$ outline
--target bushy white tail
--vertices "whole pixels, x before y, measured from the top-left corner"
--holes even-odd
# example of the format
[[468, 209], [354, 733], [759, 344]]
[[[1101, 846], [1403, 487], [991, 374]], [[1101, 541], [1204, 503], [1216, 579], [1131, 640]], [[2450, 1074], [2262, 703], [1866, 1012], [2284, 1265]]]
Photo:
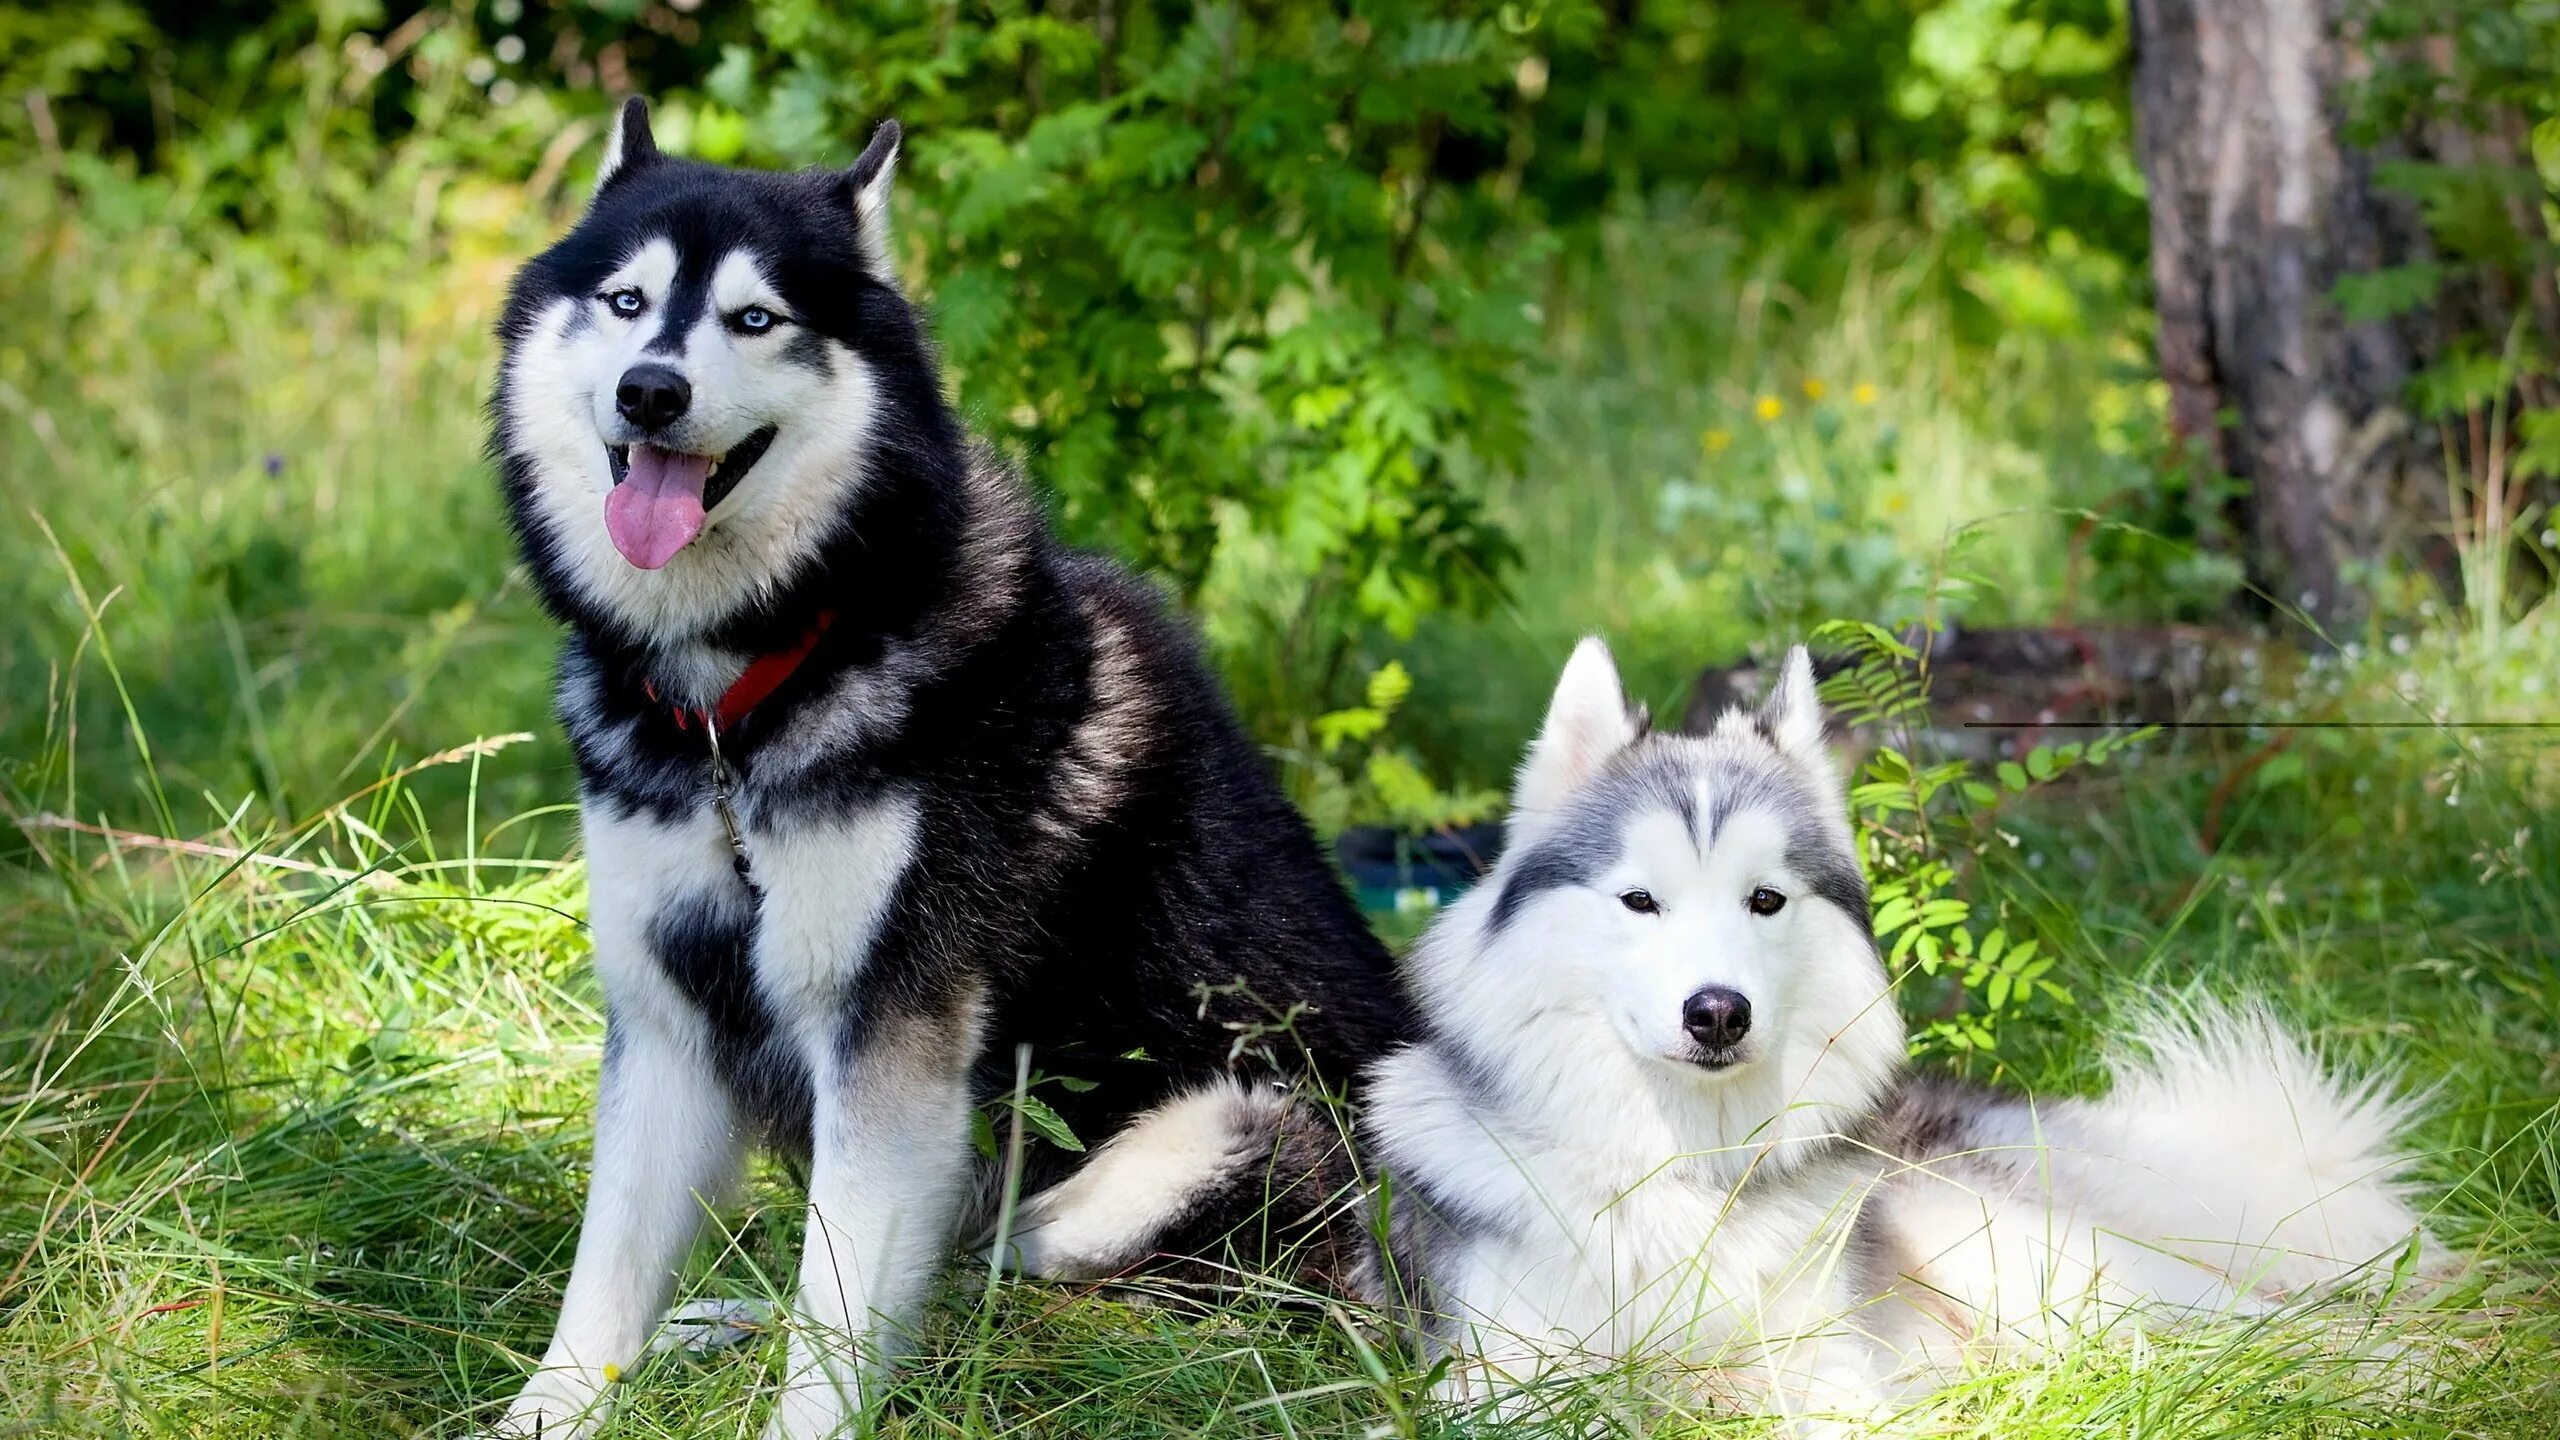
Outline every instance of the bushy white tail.
[[2091, 1187], [2081, 1198], [2110, 1217], [2128, 1238], [2147, 1241], [2227, 1275], [2236, 1292], [2266, 1300], [2291, 1299], [2357, 1276], [2385, 1277], [2412, 1239], [2427, 1244], [2404, 1177], [2409, 1159], [2403, 1142], [2415, 1105], [2379, 1078], [2346, 1081], [2330, 1072], [2263, 1007], [2164, 1011], [2138, 1023], [2113, 1065], [2114, 1089], [2102, 1099], [2066, 1103], [2045, 1112], [2055, 1139], [2107, 1160], [2079, 1178]]

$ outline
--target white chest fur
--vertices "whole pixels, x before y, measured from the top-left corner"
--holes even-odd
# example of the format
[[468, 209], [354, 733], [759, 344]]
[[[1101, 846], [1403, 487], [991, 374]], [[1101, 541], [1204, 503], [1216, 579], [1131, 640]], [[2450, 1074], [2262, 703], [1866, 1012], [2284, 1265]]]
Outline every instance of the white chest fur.
[[588, 870], [590, 931], [597, 969], [609, 1001], [620, 1013], [678, 1018], [685, 1002], [657, 955], [659, 926], [689, 906], [716, 920], [740, 923], [749, 903], [735, 879], [722, 829], [708, 806], [677, 819], [663, 820], [591, 799], [582, 808], [582, 832]]
[[775, 1015], [806, 1044], [824, 1043], [840, 1021], [849, 989], [859, 980], [917, 850], [920, 808], [911, 796], [889, 793], [842, 812], [815, 816], [794, 815], [772, 823], [760, 822], [752, 805], [739, 818], [749, 871], [760, 897], [753, 953], [758, 983]]
[[589, 871], [591, 928], [599, 975], [615, 1007], [662, 1007], [684, 1003], [658, 952], [663, 927], [689, 909], [716, 923], [754, 924], [750, 948], [757, 986], [785, 1027], [807, 1043], [831, 1032], [842, 1016], [845, 996], [859, 980], [915, 854], [920, 809], [910, 796], [890, 794], [833, 814], [762, 819], [752, 803], [738, 807], [740, 835], [758, 894], [752, 899], [736, 876], [724, 828], [706, 795], [700, 806], [670, 820], [590, 801], [583, 817]]
[[1429, 1052], [1406, 1051], [1378, 1071], [1373, 1102], [1399, 1114], [1386, 1164], [1419, 1176], [1461, 1216], [1434, 1262], [1437, 1300], [1455, 1326], [1464, 1362], [1452, 1375], [1454, 1391], [1504, 1394], [1545, 1373], [1610, 1368], [1618, 1356], [1653, 1356], [1711, 1368], [1741, 1388], [1806, 1389], [1805, 1372], [1824, 1365], [1857, 1289], [1850, 1237], [1874, 1167], [1845, 1165], [1817, 1185], [1784, 1184], [1769, 1156], [1736, 1167], [1667, 1131], [1653, 1133], [1642, 1106], [1624, 1107], [1616, 1123], [1583, 1128], [1575, 1135], [1473, 1098]]
[[1836, 1191], [1828, 1204], [1751, 1203], [1715, 1185], [1663, 1172], [1616, 1195], [1552, 1195], [1553, 1206], [1515, 1234], [1481, 1237], [1468, 1247], [1455, 1306], [1475, 1328], [1481, 1352], [1664, 1356], [1702, 1363], [1742, 1363], [1835, 1315], [1850, 1265], [1847, 1243], [1855, 1201]]

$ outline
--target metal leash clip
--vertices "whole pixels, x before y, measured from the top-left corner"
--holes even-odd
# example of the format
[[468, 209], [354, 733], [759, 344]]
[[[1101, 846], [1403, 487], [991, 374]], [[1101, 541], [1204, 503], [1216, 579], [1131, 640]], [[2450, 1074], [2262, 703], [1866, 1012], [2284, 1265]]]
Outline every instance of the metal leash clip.
[[733, 868], [741, 881], [753, 886], [747, 853], [740, 826], [731, 803], [733, 793], [731, 772], [721, 750], [715, 721], [706, 713], [703, 718], [708, 745], [714, 808], [731, 852]]

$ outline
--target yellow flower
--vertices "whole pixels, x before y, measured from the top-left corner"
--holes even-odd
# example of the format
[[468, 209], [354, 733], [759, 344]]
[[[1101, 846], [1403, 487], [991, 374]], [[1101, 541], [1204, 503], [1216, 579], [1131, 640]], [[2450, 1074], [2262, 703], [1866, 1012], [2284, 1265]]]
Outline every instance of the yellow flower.
[[1883, 499], [1883, 508], [1889, 514], [1899, 515], [1908, 508], [1908, 497], [1900, 491], [1887, 494]]
[[1855, 403], [1861, 406], [1873, 406], [1879, 398], [1880, 393], [1876, 385], [1870, 382], [1860, 382], [1852, 390], [1851, 397]]
[[1720, 453], [1730, 446], [1734, 437], [1729, 430], [1721, 428], [1709, 428], [1701, 435], [1701, 444], [1706, 453], [1712, 455]]
[[1755, 412], [1762, 421], [1776, 421], [1785, 414], [1785, 403], [1774, 394], [1759, 397], [1755, 406]]
[[616, 1383], [620, 1381], [622, 1373], [619, 1366], [608, 1362], [602, 1368], [602, 1376], [608, 1384]]
[[1801, 388], [1808, 401], [1818, 403], [1827, 395], [1827, 384], [1819, 378], [1808, 377], [1802, 381]]

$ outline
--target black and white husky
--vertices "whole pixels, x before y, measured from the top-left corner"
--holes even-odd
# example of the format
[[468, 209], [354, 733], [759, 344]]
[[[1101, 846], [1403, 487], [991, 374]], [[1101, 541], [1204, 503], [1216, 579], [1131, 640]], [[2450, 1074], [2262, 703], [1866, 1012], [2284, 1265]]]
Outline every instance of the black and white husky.
[[2054, 1343], [2116, 1318], [2253, 1313], [2383, 1270], [2424, 1238], [2399, 1179], [2405, 1108], [2377, 1084], [2339, 1083], [2260, 1011], [2195, 1010], [2140, 1026], [2105, 1100], [2042, 1100], [1906, 1073], [1904, 1032], [1869, 924], [1868, 900], [1805, 651], [1794, 650], [1765, 709], [1731, 713], [1705, 736], [1654, 734], [1629, 710], [1607, 649], [1594, 639], [1575, 652], [1519, 775], [1508, 848], [1496, 870], [1429, 930], [1408, 968], [1425, 1037], [1380, 1064], [1363, 1096], [1368, 1159], [1388, 1176], [1390, 1242], [1375, 1283], [1431, 1341], [1454, 1356], [1449, 1389], [1518, 1412], [1539, 1405], [1538, 1382], [1644, 1355], [1705, 1368], [1749, 1403], [1827, 1427], [1909, 1390], [1969, 1352]]
[[[557, 700], [579, 764], [594, 952], [609, 1008], [591, 1191], [555, 1340], [500, 1428], [570, 1438], [600, 1422], [609, 1382], [643, 1353], [698, 1224], [760, 1136], [804, 1157], [810, 1206], [787, 1378], [771, 1434], [828, 1435], [860, 1415], [871, 1370], [914, 1320], [941, 1259], [982, 1220], [993, 1187], [972, 1146], [972, 1108], [1014, 1086], [1020, 1046], [1037, 1073], [1081, 1083], [1039, 1093], [1081, 1135], [1110, 1141], [1072, 1172], [1053, 1154], [1017, 1220], [1012, 1258], [1039, 1275], [1105, 1272], [1157, 1250], [1207, 1245], [1263, 1200], [1256, 1149], [1283, 1132], [1284, 1085], [1310, 1070], [1346, 1078], [1403, 1035], [1404, 1007], [1388, 961], [1205, 674], [1186, 635], [1130, 576], [1056, 546], [1015, 477], [963, 436], [889, 256], [894, 123], [843, 173], [751, 174], [662, 156], [637, 100], [622, 111], [591, 207], [572, 232], [520, 272], [504, 315], [493, 443], [524, 561], [567, 629]], [[1296, 1010], [1285, 1038], [1255, 1030]]]

